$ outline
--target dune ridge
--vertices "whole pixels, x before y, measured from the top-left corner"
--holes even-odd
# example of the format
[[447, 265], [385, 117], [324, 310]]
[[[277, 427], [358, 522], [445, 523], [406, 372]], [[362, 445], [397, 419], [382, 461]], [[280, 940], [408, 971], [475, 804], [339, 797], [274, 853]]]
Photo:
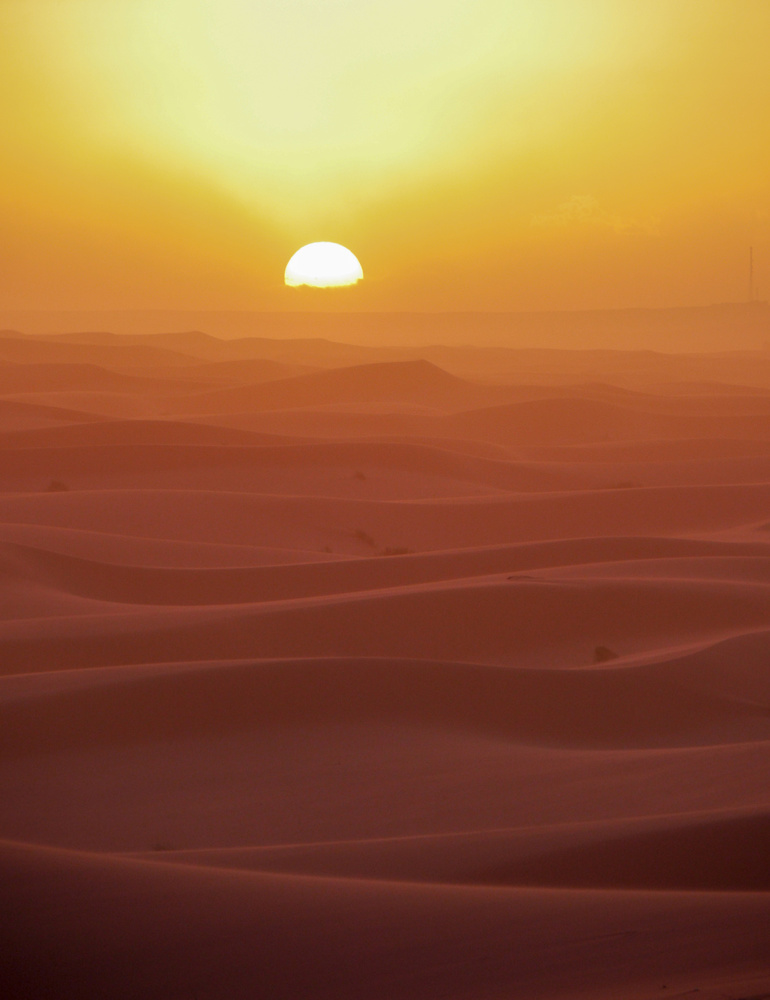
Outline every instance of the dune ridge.
[[526, 828], [462, 833], [259, 848], [152, 852], [140, 856], [145, 860], [247, 871], [265, 871], [431, 884], [607, 888], [765, 892], [770, 888], [770, 865], [763, 848], [770, 830], [770, 815], [764, 811], [746, 810], [737, 812], [723, 811], [583, 824], [560, 824], [550, 827], [538, 826], [536, 833]]
[[[693, 981], [691, 969], [716, 965], [717, 982], [737, 968], [744, 981], [762, 978], [762, 942], [741, 932], [747, 922], [761, 919], [762, 907], [755, 894], [657, 894], [634, 894], [626, 898], [600, 892], [576, 896], [535, 890], [427, 889], [209, 871], [8, 846], [3, 850], [5, 878], [26, 900], [9, 935], [20, 983], [34, 990], [60, 982], [51, 967], [69, 953], [83, 970], [80, 989], [97, 990], [107, 982], [120, 982], [116, 996], [130, 996], [149, 987], [151, 997], [209, 987], [245, 997], [251, 980], [281, 998], [321, 991], [325, 995], [387, 997], [395, 990], [414, 997], [451, 988], [456, 996], [474, 996], [514, 980], [514, 996], [526, 996], [533, 988], [550, 989], [556, 995], [576, 982], [605, 997], [628, 985], [628, 968], [638, 966], [648, 946], [655, 956], [634, 985], [638, 995], [647, 996], [666, 979], [685, 989]], [[60, 903], [77, 892], [82, 902], [78, 931], [66, 925]], [[130, 959], [112, 944], [119, 929], [138, 944]], [[120, 893], [131, 901], [121, 921], [104, 909]], [[446, 940], [463, 938], [463, 961], [449, 959]], [[586, 950], [597, 967], [589, 977], [580, 964]], [[41, 950], [52, 958], [51, 965], [28, 961]], [[675, 951], [684, 973], [667, 974]], [[159, 892], [169, 901], [160, 912], [151, 903]], [[347, 943], [352, 935], [366, 946], [353, 953]], [[304, 961], [296, 964], [290, 957], [304, 943]], [[706, 957], [718, 941], [721, 960]], [[234, 933], [247, 919], [253, 928], [244, 934]], [[518, 938], [520, 946], [511, 952], [510, 937]], [[183, 957], [192, 951], [198, 956], [191, 963]], [[47, 920], [34, 922], [41, 909]], [[171, 928], [186, 927], [184, 936]]]
[[235, 1000], [259, 995], [296, 1000], [497, 1000], [657, 1000], [661, 997], [756, 1000], [770, 995], [770, 381], [763, 352], [704, 354], [347, 344], [331, 318], [293, 341], [255, 335], [225, 342], [202, 331], [150, 335], [105, 333], [0, 334], [0, 934], [6, 947], [0, 973], [2, 997]]

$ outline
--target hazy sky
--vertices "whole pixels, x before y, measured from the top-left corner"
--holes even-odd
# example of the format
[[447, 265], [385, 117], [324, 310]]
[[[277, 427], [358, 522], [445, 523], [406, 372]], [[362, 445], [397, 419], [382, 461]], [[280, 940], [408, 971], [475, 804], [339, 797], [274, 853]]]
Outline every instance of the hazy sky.
[[[462, 309], [507, 310], [702, 303], [746, 297], [749, 244], [756, 246], [758, 295], [770, 294], [770, 0], [0, 0], [0, 308]], [[358, 255], [367, 277], [354, 289], [315, 292], [283, 288], [284, 265], [299, 245], [318, 240], [342, 242]]]

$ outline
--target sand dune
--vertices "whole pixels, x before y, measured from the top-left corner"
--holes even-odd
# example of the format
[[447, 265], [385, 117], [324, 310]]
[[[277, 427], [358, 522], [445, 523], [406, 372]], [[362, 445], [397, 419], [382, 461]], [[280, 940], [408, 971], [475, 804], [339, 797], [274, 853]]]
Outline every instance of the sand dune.
[[150, 445], [189, 445], [230, 447], [235, 445], [256, 446], [293, 443], [283, 437], [200, 424], [169, 420], [91, 421], [85, 423], [7, 432], [0, 435], [0, 449], [46, 449], [50, 451], [91, 446], [111, 446], [120, 447]]
[[5, 432], [30, 429], [49, 428], [57, 425], [91, 421], [95, 419], [93, 415], [86, 412], [58, 407], [41, 405], [21, 400], [0, 399], [0, 417]]
[[714, 531], [749, 530], [764, 523], [770, 511], [770, 483], [733, 486], [668, 487], [509, 495], [500, 497], [452, 498], [444, 501], [384, 502], [356, 499], [164, 490], [99, 490], [0, 496], [0, 522], [48, 525], [181, 540], [321, 549], [327, 544], [335, 551], [370, 556], [373, 547], [357, 533], [362, 530], [380, 547], [405, 547], [420, 551], [607, 535], [697, 535]]
[[0, 341], [0, 361], [21, 364], [87, 364], [107, 368], [144, 367], [156, 364], [173, 365], [189, 365], [195, 363], [195, 359], [186, 354], [158, 346], [124, 344], [123, 340], [116, 340], [107, 344], [90, 344], [80, 338], [72, 343], [50, 338], [35, 338], [24, 336], [1, 336]]
[[[538, 746], [627, 748], [770, 740], [769, 678], [751, 699], [729, 694], [730, 677], [712, 661], [704, 679], [694, 675], [700, 664], [710, 660], [694, 653], [681, 660], [648, 664], [566, 670], [482, 667], [474, 665], [389, 659], [298, 661], [204, 664], [183, 669], [161, 669], [142, 677], [129, 669], [93, 680], [85, 689], [77, 677], [75, 690], [54, 690], [45, 682], [43, 700], [34, 699], [35, 684], [26, 684], [27, 698], [19, 694], [3, 707], [2, 745], [4, 755], [14, 756], [106, 745], [219, 735], [268, 726], [355, 725], [375, 721], [480, 734]], [[752, 644], [756, 665], [769, 649], [765, 634]], [[745, 655], [747, 642], [732, 641]]]
[[[770, 363], [766, 352], [757, 350], [705, 350], [694, 343], [679, 354], [675, 345], [669, 342], [659, 350], [596, 349], [587, 351], [583, 346], [571, 349], [565, 344], [556, 350], [545, 347], [516, 348], [506, 347], [432, 346], [417, 349], [421, 356], [454, 373], [503, 381], [531, 382], [552, 385], [583, 381], [587, 378], [621, 387], [653, 392], [692, 383], [717, 383], [723, 392], [734, 386], [767, 389], [770, 385]], [[617, 339], [617, 326], [612, 332]]]
[[[509, 407], [499, 415], [508, 416], [514, 426], [528, 419], [537, 423], [550, 420], [563, 434], [567, 429], [560, 407], [571, 405], [578, 420], [589, 427], [605, 419], [613, 404], [635, 412], [702, 419], [682, 425], [685, 432], [691, 427], [713, 427], [720, 418], [743, 418], [746, 425], [766, 428], [770, 410], [770, 398], [767, 394], [713, 393], [677, 395], [636, 392], [608, 385], [591, 383], [550, 387], [519, 385], [484, 384], [459, 378], [424, 360], [414, 360], [325, 370], [251, 386], [242, 385], [226, 390], [217, 389], [183, 400], [169, 401], [182, 413], [234, 413], [246, 411], [296, 409], [323, 406], [377, 401], [417, 403], [422, 406], [451, 411], [472, 410], [482, 404], [486, 410], [496, 403]], [[625, 415], [629, 428], [635, 429], [641, 422]], [[745, 418], [765, 418], [754, 423]], [[480, 414], [465, 418], [479, 420]]]
[[344, 557], [321, 551], [259, 546], [165, 539], [58, 527], [54, 526], [0, 522], [0, 538], [61, 554], [71, 554], [79, 558], [113, 561], [123, 566], [191, 568], [239, 566], [243, 567], [268, 566], [272, 567], [287, 562], [333, 561]]
[[[265, 358], [287, 363], [333, 367], [422, 357], [457, 373], [512, 374], [519, 380], [528, 372], [538, 381], [557, 382], [588, 373], [620, 385], [700, 381], [770, 387], [770, 368], [766, 351], [756, 349], [766, 332], [768, 304], [755, 302], [750, 306], [740, 303], [687, 310], [630, 310], [548, 314], [440, 313], [275, 313], [227, 314], [162, 312], [153, 316], [115, 312], [96, 314], [5, 313], [6, 321], [27, 331], [0, 330], [0, 335], [47, 343], [148, 346], [186, 353], [205, 360]], [[211, 320], [214, 337], [193, 328], [204, 319]], [[744, 338], [736, 350], [723, 350], [741, 328]], [[638, 345], [637, 349], [618, 349], [618, 343]], [[50, 334], [51, 329], [79, 332]]]
[[[153, 852], [162, 860], [172, 850], [251, 852], [251, 848], [315, 844], [322, 862], [325, 844], [332, 854], [339, 842], [461, 835], [484, 842], [488, 833], [522, 829], [524, 854], [613, 838], [605, 824], [627, 823], [667, 828], [668, 817], [717, 813], [766, 814], [769, 807], [766, 774], [770, 752], [767, 740], [670, 746], [659, 744], [614, 750], [538, 744], [475, 727], [427, 726], [381, 711], [358, 722], [353, 702], [346, 716], [313, 718], [310, 694], [304, 696], [304, 722], [295, 697], [286, 703], [274, 725], [250, 719], [246, 707], [237, 707], [238, 696], [255, 691], [254, 682], [241, 683], [249, 665], [241, 664], [240, 676], [225, 664], [209, 664], [203, 673], [226, 667], [221, 683], [186, 665], [158, 667], [160, 682], [141, 666], [42, 676], [36, 699], [17, 677], [3, 680], [3, 718], [11, 727], [0, 773], [4, 795], [6, 836], [15, 840], [99, 851]], [[149, 711], [149, 717], [132, 720], [121, 710], [115, 734], [90, 711], [118, 703], [127, 689], [131, 706]], [[84, 734], [57, 724], [47, 739], [43, 723], [53, 718], [48, 706], [73, 709], [75, 722], [87, 721]], [[174, 700], [186, 677], [195, 681], [191, 690], [217, 692], [208, 713], [188, 699]], [[701, 854], [704, 885], [714, 867], [729, 865], [729, 850], [710, 864]], [[456, 882], [467, 878], [467, 853], [459, 852]], [[373, 855], [371, 878], [390, 877]], [[115, 683], [114, 673], [133, 673], [138, 690], [126, 681]], [[351, 795], [351, 788], [360, 788], [365, 773], [369, 779], [365, 794]], [[429, 838], [421, 878], [434, 855]], [[578, 866], [572, 884], [589, 879]], [[479, 853], [477, 872], [482, 871], [487, 854]], [[559, 840], [548, 831], [567, 826]], [[280, 707], [285, 687], [271, 701]], [[590, 882], [602, 882], [601, 872], [594, 872]], [[182, 683], [173, 683], [173, 670], [182, 675]], [[707, 785], [697, 780], [703, 772], [710, 776]], [[584, 830], [597, 825], [593, 839]]]
[[333, 340], [246, 338], [228, 342], [197, 332], [161, 335], [0, 336], [0, 873], [3, 997], [230, 998], [548, 1000], [759, 999], [770, 994], [770, 533], [770, 379], [764, 354], [670, 355], [643, 352], [347, 345]]
[[[413, 443], [399, 442], [372, 442], [274, 445], [280, 439], [226, 429], [142, 421], [125, 430], [123, 444], [101, 444], [97, 441], [114, 439], [120, 425], [91, 424], [89, 430], [59, 428], [55, 433], [28, 434], [0, 442], [4, 457], [0, 480], [6, 490], [33, 490], [48, 482], [52, 471], [72, 489], [158, 487], [228, 490], [239, 489], [252, 492], [309, 494], [408, 499], [417, 488], [417, 496], [463, 495], [481, 492], [525, 492], [573, 489], [599, 485], [603, 480], [584, 468], [574, 472], [561, 466], [541, 463], [497, 462]], [[42, 443], [59, 439], [58, 447]], [[285, 480], [288, 472], [296, 481]], [[257, 441], [262, 447], [247, 447]], [[282, 474], [285, 481], [273, 481]]]
[[[200, 990], [240, 997], [252, 996], [255, 981], [272, 996], [287, 997], [333, 991], [335, 996], [438, 996], [448, 989], [456, 996], [489, 995], [511, 983], [511, 996], [528, 996], [535, 987], [558, 995], [577, 983], [601, 996], [617, 995], [618, 988], [637, 989], [637, 996], [650, 996], [667, 980], [679, 992], [691, 986], [706, 963], [717, 982], [740, 969], [745, 980], [762, 972], [762, 940], [746, 931], [763, 917], [762, 899], [753, 894], [588, 894], [584, 897], [531, 890], [436, 889], [191, 870], [8, 845], [3, 852], [4, 876], [12, 891], [26, 900], [7, 929], [20, 996], [55, 988], [61, 997], [101, 992], [118, 981], [114, 996], [179, 996]], [[77, 968], [80, 982], [63, 987], [55, 968], [67, 958], [66, 970]], [[66, 899], [80, 899], [78, 925], [66, 920]], [[127, 938], [134, 943], [130, 957], [114, 943]], [[590, 974], [582, 968], [587, 951], [593, 966]], [[460, 962], [453, 941], [464, 942]], [[42, 951], [50, 962], [36, 961]], [[302, 963], [292, 957], [301, 950]]]
[[9, 394], [3, 398], [8, 401], [23, 401], [41, 406], [73, 409], [91, 414], [97, 418], [124, 419], [159, 417], [168, 412], [166, 401], [169, 397], [146, 393], [106, 391], [86, 389], [87, 390], [29, 391], [17, 395]]
[[[6, 394], [54, 391], [107, 391], [157, 394], [176, 392], [189, 392], [189, 382], [176, 378], [143, 377], [110, 370], [93, 364], [81, 363], [31, 363], [27, 364], [6, 364], [0, 367], [0, 393]], [[201, 379], [205, 386], [205, 379]]]
[[510, 398], [506, 388], [472, 383], [449, 374], [426, 360], [388, 362], [322, 371], [264, 384], [258, 387], [247, 386], [208, 392], [175, 403], [181, 413], [221, 413], [268, 409], [292, 409], [320, 405], [379, 401], [416, 403], [423, 407], [442, 409], [463, 409], [489, 400]]
[[150, 852], [140, 856], [146, 860], [245, 871], [277, 872], [343, 878], [458, 885], [472, 885], [660, 889], [699, 889], [713, 891], [767, 891], [770, 887], [770, 865], [764, 847], [770, 832], [770, 817], [765, 811], [725, 811], [547, 826], [503, 830], [253, 848]]
[[[461, 436], [476, 437], [510, 445], [578, 444], [607, 440], [714, 437], [766, 439], [770, 434], [770, 411], [766, 408], [757, 413], [715, 413], [700, 412], [693, 415], [671, 415], [589, 399], [554, 399], [525, 402], [464, 413], [442, 418], [442, 425]], [[703, 411], [711, 410], [710, 405], [703, 403]]]
[[651, 439], [637, 441], [603, 442], [581, 445], [536, 446], [516, 450], [516, 454], [529, 457], [534, 460], [553, 461], [610, 463], [621, 468], [625, 463], [642, 462], [661, 465], [665, 463], [677, 466], [696, 461], [711, 462], [723, 460], [731, 461], [746, 458], [761, 458], [770, 455], [770, 441], [758, 439], [704, 438], [682, 438], [673, 440]]
[[188, 393], [190, 389], [190, 383], [195, 382], [215, 386], [219, 383], [230, 385], [249, 385], [280, 380], [307, 374], [316, 370], [315, 366], [288, 364], [266, 358], [244, 358], [231, 360], [215, 360], [210, 362], [192, 365], [167, 367], [153, 366], [152, 371], [153, 376], [188, 381]]
[[[8, 525], [3, 533], [38, 545], [0, 542], [6, 572], [78, 595], [124, 603], [158, 605], [212, 605], [282, 600], [329, 594], [346, 594], [407, 585], [476, 578], [492, 574], [510, 574], [512, 582], [530, 580], [524, 573], [556, 567], [558, 576], [569, 576], [571, 567], [578, 576], [612, 574], [635, 578], [655, 576], [689, 579], [699, 578], [770, 583], [770, 574], [766, 561], [770, 543], [644, 537], [604, 537], [401, 555], [397, 557], [339, 558], [335, 565], [262, 566], [258, 563], [240, 568], [206, 569], [184, 566], [182, 554], [186, 547], [199, 554], [205, 547], [199, 544], [126, 538], [90, 532]], [[169, 552], [167, 565], [154, 565], [150, 549]], [[143, 551], [139, 563], [127, 561], [138, 545]], [[243, 553], [264, 551], [243, 547]]]
[[585, 456], [573, 463], [562, 448], [558, 460], [491, 458], [451, 441], [391, 440], [311, 441], [231, 428], [169, 421], [135, 419], [130, 422], [113, 420], [30, 429], [0, 435], [0, 449], [4, 453], [0, 481], [5, 491], [35, 492], [45, 488], [53, 476], [74, 490], [144, 488], [209, 490], [393, 500], [506, 493], [672, 486], [755, 484], [770, 481], [770, 454], [671, 459], [652, 461], [635, 457], [632, 449], [612, 460], [591, 461]]
[[416, 657], [441, 660], [455, 658], [482, 664], [555, 668], [559, 663], [569, 669], [591, 663], [596, 646], [609, 646], [616, 654], [634, 654], [761, 629], [766, 620], [770, 595], [767, 585], [704, 580], [607, 580], [569, 577], [565, 579], [480, 578], [464, 581], [388, 589], [378, 592], [238, 605], [141, 608], [68, 594], [69, 615], [41, 619], [41, 609], [51, 600], [46, 587], [37, 590], [37, 613], [34, 609], [35, 587], [27, 587], [26, 618], [0, 624], [4, 673], [193, 659], [314, 656], [322, 639], [330, 642], [329, 652], [350, 657]]
[[[769, 412], [712, 414], [708, 401], [701, 403], [700, 412], [683, 416], [659, 411], [657, 402], [648, 408], [629, 407], [602, 399], [574, 396], [538, 399], [492, 407], [444, 414], [411, 408], [399, 410], [395, 402], [387, 412], [381, 404], [330, 404], [313, 408], [275, 409], [260, 406], [258, 391], [249, 391], [247, 399], [238, 399], [239, 405], [218, 414], [212, 410], [205, 414], [206, 422], [256, 431], [306, 437], [416, 437], [481, 441], [511, 449], [596, 445], [662, 442], [699, 439], [715, 440], [717, 449], [721, 439], [763, 442], [770, 436]], [[189, 414], [177, 410], [179, 399], [167, 403], [169, 411], [184, 419]], [[194, 412], [189, 418], [200, 422], [203, 414]]]

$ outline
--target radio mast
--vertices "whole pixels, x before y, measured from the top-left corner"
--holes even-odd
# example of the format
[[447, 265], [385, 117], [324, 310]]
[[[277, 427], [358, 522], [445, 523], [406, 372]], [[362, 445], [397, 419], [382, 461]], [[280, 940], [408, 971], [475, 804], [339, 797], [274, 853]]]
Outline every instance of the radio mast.
[[749, 255], [749, 284], [748, 288], [749, 292], [749, 301], [751, 304], [754, 300], [754, 271], [753, 248], [751, 245]]

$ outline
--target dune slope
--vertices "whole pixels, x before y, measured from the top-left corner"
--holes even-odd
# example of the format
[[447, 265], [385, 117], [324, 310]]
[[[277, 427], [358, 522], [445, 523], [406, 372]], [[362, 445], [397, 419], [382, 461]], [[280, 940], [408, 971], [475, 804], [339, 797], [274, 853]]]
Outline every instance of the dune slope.
[[0, 337], [0, 994], [5, 998], [204, 998], [552, 1000], [759, 1000], [770, 995], [770, 400], [765, 359], [750, 354], [678, 355], [614, 351], [517, 351], [458, 347], [362, 348], [322, 339], [225, 341], [194, 331], [153, 336], [102, 333]]

